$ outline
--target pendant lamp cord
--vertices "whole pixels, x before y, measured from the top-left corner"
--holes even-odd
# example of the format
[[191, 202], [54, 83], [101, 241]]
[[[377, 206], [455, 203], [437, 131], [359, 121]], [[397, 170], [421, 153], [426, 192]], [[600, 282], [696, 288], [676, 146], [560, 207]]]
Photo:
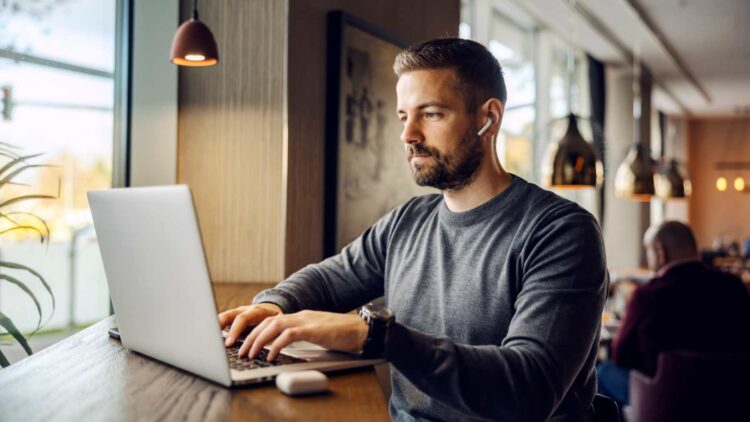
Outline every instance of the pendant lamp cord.
[[[569, 114], [574, 114], [573, 105], [573, 89], [575, 66], [575, 59], [572, 45], [568, 45], [567, 54], [567, 83], [568, 87], [567, 98]], [[568, 28], [569, 34], [572, 34], [572, 39], [575, 39], [574, 11], [568, 14]], [[576, 10], [576, 0], [566, 0], [571, 10]]]
[[574, 69], [575, 67], [573, 51], [572, 47], [569, 47], [567, 53], [567, 72], [568, 96], [567, 101], [568, 99], [569, 114], [574, 114], [573, 105], [573, 91], [574, 87], [573, 83], [574, 79]]
[[192, 19], [197, 20], [199, 20], [198, 19], [197, 0], [193, 0], [193, 4]]
[[634, 134], [634, 141], [636, 144], [640, 144], [641, 106], [641, 76], [640, 57], [639, 59], [640, 51], [639, 45], [634, 46], [633, 63], [633, 91], [634, 95], [633, 102]]

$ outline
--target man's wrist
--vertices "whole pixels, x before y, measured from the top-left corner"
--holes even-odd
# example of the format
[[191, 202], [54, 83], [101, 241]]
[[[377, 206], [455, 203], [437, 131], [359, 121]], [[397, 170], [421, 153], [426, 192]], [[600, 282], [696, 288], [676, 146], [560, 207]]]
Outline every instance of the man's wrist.
[[370, 303], [359, 309], [359, 315], [368, 327], [367, 335], [362, 348], [362, 358], [377, 358], [382, 357], [384, 348], [385, 339], [390, 325], [395, 319], [394, 313], [389, 309], [382, 305], [377, 305]]
[[285, 313], [283, 308], [278, 304], [273, 302], [260, 302], [255, 304], [258, 306], [266, 307], [275, 311], [278, 311], [279, 314], [283, 314]]

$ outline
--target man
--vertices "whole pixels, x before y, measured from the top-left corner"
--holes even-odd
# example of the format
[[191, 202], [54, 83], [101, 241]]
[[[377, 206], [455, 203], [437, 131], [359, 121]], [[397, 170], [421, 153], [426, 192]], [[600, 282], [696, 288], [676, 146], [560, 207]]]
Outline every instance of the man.
[[682, 223], [671, 221], [649, 228], [644, 237], [648, 266], [657, 273], [652, 280], [635, 290], [612, 344], [613, 363], [601, 364], [598, 370], [600, 377], [599, 390], [622, 404], [628, 404], [629, 370], [634, 369], [651, 376], [655, 374], [659, 352], [674, 350], [682, 350], [724, 353], [737, 353], [750, 352], [750, 337], [746, 335], [750, 329], [750, 296], [740, 280], [733, 275], [709, 269], [700, 263], [695, 239], [690, 228]]
[[[258, 295], [251, 305], [221, 313], [221, 326], [231, 324], [228, 346], [249, 324], [257, 324], [239, 351], [254, 357], [272, 340], [270, 359], [292, 341], [305, 340], [336, 350], [384, 356], [391, 363], [392, 389], [390, 412], [394, 420], [436, 419], [449, 420], [587, 420], [596, 383], [594, 367], [600, 318], [607, 284], [603, 242], [595, 219], [580, 207], [504, 171], [496, 156], [494, 139], [500, 129], [506, 94], [499, 62], [481, 45], [469, 40], [438, 39], [404, 50], [396, 59], [398, 115], [403, 123], [401, 138], [416, 183], [441, 189], [443, 193], [418, 197], [391, 211], [335, 256], [300, 270], [275, 287]], [[385, 311], [368, 324], [355, 314], [341, 314], [381, 295], [396, 318], [394, 323]]]

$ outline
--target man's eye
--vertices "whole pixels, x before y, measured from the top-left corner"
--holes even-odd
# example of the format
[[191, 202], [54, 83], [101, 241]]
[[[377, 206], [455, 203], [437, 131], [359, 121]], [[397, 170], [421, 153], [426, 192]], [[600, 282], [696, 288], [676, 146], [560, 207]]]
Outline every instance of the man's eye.
[[439, 118], [441, 115], [440, 113], [434, 112], [425, 112], [424, 115], [426, 118], [431, 119]]

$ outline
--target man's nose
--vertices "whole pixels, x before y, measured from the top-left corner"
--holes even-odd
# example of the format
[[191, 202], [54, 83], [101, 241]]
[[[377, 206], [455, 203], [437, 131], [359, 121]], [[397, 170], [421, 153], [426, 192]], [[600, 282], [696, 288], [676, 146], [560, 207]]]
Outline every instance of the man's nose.
[[410, 144], [422, 142], [424, 139], [423, 135], [419, 127], [411, 120], [407, 120], [404, 124], [402, 132], [400, 137], [401, 141], [405, 144]]

